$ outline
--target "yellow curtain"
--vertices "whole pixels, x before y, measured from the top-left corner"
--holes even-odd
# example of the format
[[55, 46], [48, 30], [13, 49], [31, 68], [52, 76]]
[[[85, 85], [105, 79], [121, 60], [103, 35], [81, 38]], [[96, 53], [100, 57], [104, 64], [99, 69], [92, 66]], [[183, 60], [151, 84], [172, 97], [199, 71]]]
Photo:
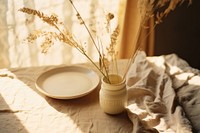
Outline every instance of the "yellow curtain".
[[143, 25], [140, 33], [142, 33], [138, 35], [140, 28], [140, 21], [141, 21], [139, 8], [137, 6], [137, 0], [121, 0], [121, 3], [119, 9], [119, 23], [122, 31], [121, 36], [119, 48], [119, 58], [130, 58], [135, 50], [136, 50], [136, 42], [138, 37], [140, 41], [139, 42], [141, 43], [140, 48], [145, 51], [147, 55], [153, 55], [154, 53], [154, 37], [153, 24], [154, 26], [153, 18], [150, 19], [144, 27]]

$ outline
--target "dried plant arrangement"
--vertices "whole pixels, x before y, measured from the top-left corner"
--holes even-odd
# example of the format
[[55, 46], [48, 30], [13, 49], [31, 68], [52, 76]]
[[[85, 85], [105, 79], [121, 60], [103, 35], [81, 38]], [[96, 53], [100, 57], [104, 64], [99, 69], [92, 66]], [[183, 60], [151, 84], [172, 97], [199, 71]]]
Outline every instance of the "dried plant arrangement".
[[[99, 71], [105, 78], [106, 76], [109, 83], [110, 81], [108, 77], [109, 77], [109, 65], [110, 63], [114, 64], [116, 72], [116, 74], [118, 69], [117, 66], [117, 50], [116, 52], [117, 39], [119, 35], [119, 26], [116, 27], [110, 35], [110, 43], [109, 47], [106, 48], [106, 51], [102, 50], [104, 49], [101, 41], [96, 42], [92, 35], [92, 34], [89, 28], [86, 24], [79, 12], [74, 4], [72, 0], [69, 0], [72, 6], [76, 12], [76, 16], [79, 21], [79, 23], [85, 27], [90, 37], [99, 57], [99, 64], [97, 64], [89, 57], [85, 48], [84, 45], [77, 41], [77, 39], [73, 35], [64, 25], [58, 18], [58, 16], [54, 14], [50, 15], [50, 16], [40, 11], [24, 7], [20, 9], [19, 10], [19, 11], [32, 15], [39, 17], [42, 21], [55, 28], [57, 30], [54, 32], [50, 31], [46, 31], [36, 30], [34, 32], [30, 33], [26, 39], [29, 43], [33, 43], [35, 41], [40, 38], [41, 38], [45, 39], [44, 40], [42, 44], [41, 43], [42, 53], [47, 53], [49, 49], [54, 43], [55, 41], [59, 41], [76, 49], [92, 63]], [[106, 18], [106, 28], [107, 32], [110, 32], [110, 22], [114, 17], [113, 13], [109, 13], [105, 16]]]
[[[85, 27], [96, 50], [99, 57], [99, 64], [96, 64], [88, 55], [86, 49], [85, 49], [83, 44], [77, 41], [77, 40], [74, 36], [65, 26], [58, 18], [58, 16], [54, 14], [50, 15], [47, 15], [40, 11], [24, 7], [18, 10], [20, 11], [27, 14], [33, 15], [39, 17], [42, 21], [55, 28], [56, 30], [55, 32], [49, 31], [45, 31], [37, 30], [34, 32], [28, 35], [27, 40], [31, 43], [42, 37], [44, 40], [42, 44], [41, 43], [42, 53], [44, 53], [48, 52], [49, 48], [54, 44], [54, 41], [59, 41], [71, 46], [72, 47], [76, 49], [92, 63], [107, 80], [109, 84], [110, 83], [109, 74], [110, 74], [109, 65], [112, 63], [116, 72], [117, 75], [118, 73], [117, 58], [117, 54], [118, 52], [116, 50], [117, 40], [119, 36], [119, 32], [120, 32], [119, 26], [116, 27], [110, 35], [110, 44], [108, 48], [107, 47], [105, 52], [103, 49], [103, 46], [101, 41], [95, 41], [88, 26], [86, 24], [84, 20], [77, 9], [72, 0], [69, 0], [72, 6], [76, 13], [77, 18], [79, 21], [79, 23]], [[141, 15], [141, 19], [140, 26], [137, 37], [138, 39], [140, 35], [141, 29], [144, 25], [146, 21], [153, 17], [155, 18], [155, 26], [160, 23], [161, 23], [163, 18], [165, 17], [172, 11], [176, 8], [176, 6], [181, 4], [185, 1], [189, 1], [189, 4], [191, 4], [193, 0], [138, 0], [138, 6], [140, 10]], [[124, 74], [123, 79], [125, 78], [127, 72], [137, 53], [141, 46], [140, 47], [140, 43], [137, 38], [136, 41], [134, 45], [136, 45], [136, 51], [133, 51], [132, 56], [131, 56]], [[107, 24], [106, 28], [108, 32], [110, 32], [109, 27], [110, 22], [114, 17], [113, 13], [108, 13], [106, 16]], [[158, 11], [158, 9], [161, 9], [162, 7], [162, 11]]]
[[141, 48], [142, 46], [140, 38], [139, 40], [141, 33], [142, 29], [148, 28], [150, 28], [146, 26], [146, 22], [152, 18], [153, 18], [154, 22], [152, 30], [149, 30], [148, 34], [147, 32], [143, 39], [147, 38], [150, 34], [155, 28], [158, 24], [162, 23], [164, 18], [166, 18], [169, 14], [171, 12], [175, 10], [177, 6], [183, 5], [182, 4], [186, 1], [188, 1], [188, 6], [192, 4], [192, 0], [138, 0], [137, 3], [137, 7], [139, 8], [141, 20], [139, 24], [139, 27], [137, 32], [136, 39], [134, 44], [136, 47], [136, 49], [132, 54], [129, 61], [128, 61], [124, 76], [128, 71], [132, 62], [133, 62], [135, 57], [137, 54], [137, 53]]

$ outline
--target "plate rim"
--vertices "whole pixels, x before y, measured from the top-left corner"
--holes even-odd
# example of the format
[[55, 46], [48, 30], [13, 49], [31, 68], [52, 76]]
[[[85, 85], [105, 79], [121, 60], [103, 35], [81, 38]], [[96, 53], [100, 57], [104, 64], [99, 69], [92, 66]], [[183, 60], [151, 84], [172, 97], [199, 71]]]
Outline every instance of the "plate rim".
[[[73, 99], [82, 97], [90, 93], [97, 88], [98, 84], [99, 86], [100, 79], [99, 75], [91, 68], [90, 70], [88, 67], [75, 65], [71, 65], [69, 66], [62, 66], [54, 68], [51, 69], [43, 72], [38, 76], [35, 82], [35, 86], [38, 91], [44, 95], [55, 99]], [[95, 75], [96, 81], [92, 87], [83, 93], [77, 94], [78, 95], [68, 96], [61, 96], [50, 94], [43, 89], [39, 84], [39, 83], [42, 77], [43, 78], [46, 74], [47, 76], [49, 72], [50, 73], [56, 74], [59, 72], [52, 72], [54, 71], [61, 70], [59, 71], [66, 69], [70, 69], [77, 70], [77, 67], [79, 70], [83, 70], [86, 71], [91, 72]], [[73, 72], [80, 72], [81, 74], [81, 71], [72, 71]], [[82, 74], [86, 74], [87, 75], [86, 73], [82, 72]], [[70, 72], [70, 71], [66, 71], [66, 72]], [[51, 75], [53, 74], [49, 74]]]

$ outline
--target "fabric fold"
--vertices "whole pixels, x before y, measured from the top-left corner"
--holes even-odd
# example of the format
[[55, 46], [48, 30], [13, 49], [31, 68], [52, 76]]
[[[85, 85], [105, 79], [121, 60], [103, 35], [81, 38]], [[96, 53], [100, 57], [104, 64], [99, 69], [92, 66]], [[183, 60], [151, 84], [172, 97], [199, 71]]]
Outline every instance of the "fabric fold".
[[177, 101], [177, 96], [174, 88], [173, 87], [173, 83], [168, 73], [166, 73], [168, 67], [166, 67], [166, 61], [164, 56], [155, 57], [155, 61], [153, 58], [149, 61], [144, 52], [140, 51], [136, 57], [127, 75], [127, 79], [128, 99], [127, 108], [129, 117], [133, 124], [133, 132], [147, 132], [151, 133], [164, 132], [170, 132], [188, 133], [192, 132], [192, 128], [190, 122], [187, 118], [182, 108]]

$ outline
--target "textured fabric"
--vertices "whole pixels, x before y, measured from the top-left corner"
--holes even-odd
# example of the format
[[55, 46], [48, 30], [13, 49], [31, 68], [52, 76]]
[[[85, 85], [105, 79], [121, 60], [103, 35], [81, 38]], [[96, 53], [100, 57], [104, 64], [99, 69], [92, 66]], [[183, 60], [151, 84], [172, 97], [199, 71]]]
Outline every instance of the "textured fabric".
[[163, 132], [167, 132], [188, 133], [194, 131], [200, 131], [199, 125], [200, 125], [199, 117], [200, 113], [199, 95], [200, 91], [200, 74], [199, 70], [194, 69], [189, 66], [185, 61], [180, 59], [174, 54], [164, 56], [156, 57], [152, 57], [146, 58], [145, 53], [140, 53], [136, 58], [134, 63], [132, 65], [128, 74], [127, 80], [128, 96], [129, 94], [128, 106], [127, 108], [129, 116], [133, 123], [133, 132]]
[[[128, 118], [127, 114], [125, 112], [119, 115], [115, 116], [111, 116], [104, 113], [101, 109], [99, 105], [99, 98], [98, 100], [100, 86], [98, 88], [88, 95], [77, 99], [69, 100], [58, 100], [47, 97], [38, 92], [35, 86], [35, 82], [38, 76], [45, 71], [60, 66], [51, 66], [49, 67], [38, 67], [15, 69], [10, 70], [4, 69], [0, 69], [0, 129], [0, 133], [13, 133], [17, 132], [22, 133], [83, 133], [116, 133], [120, 132], [123, 133], [127, 133], [131, 132], [132, 128], [132, 124]], [[94, 66], [86, 65], [87, 68], [93, 69]]]
[[[131, 133], [154, 132], [185, 133], [196, 132], [200, 131], [200, 123], [199, 118], [200, 110], [200, 99], [199, 95], [200, 85], [200, 74], [199, 70], [193, 69], [183, 60], [179, 58], [174, 54], [156, 57], [146, 57], [144, 53], [140, 51], [131, 67], [127, 76], [127, 86], [129, 99], [127, 105], [127, 110], [121, 114], [112, 116], [104, 113], [99, 106], [99, 93], [100, 85], [91, 93], [86, 96], [77, 99], [69, 100], [58, 100], [47, 97], [40, 93], [35, 87], [35, 82], [38, 76], [43, 72], [59, 66], [37, 67], [9, 69], [0, 69], [0, 132], [11, 133], [15, 132], [26, 133], [42, 133], [46, 132], [51, 133], [64, 132], [69, 133], [73, 132], [78, 133]], [[120, 60], [119, 63], [120, 73], [126, 66], [127, 60]], [[91, 64], [84, 64], [81, 65], [95, 70]]]

